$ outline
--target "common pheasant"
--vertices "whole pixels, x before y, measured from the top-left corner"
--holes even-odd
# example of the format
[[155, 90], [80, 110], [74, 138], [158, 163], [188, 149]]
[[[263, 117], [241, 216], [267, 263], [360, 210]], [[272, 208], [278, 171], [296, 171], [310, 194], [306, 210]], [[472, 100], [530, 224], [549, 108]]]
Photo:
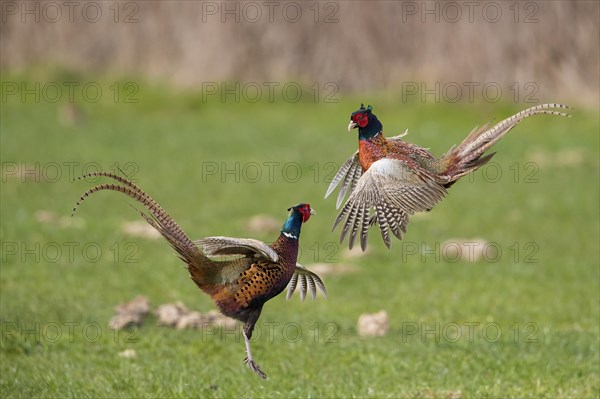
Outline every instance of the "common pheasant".
[[406, 231], [409, 216], [416, 212], [429, 211], [446, 196], [448, 188], [460, 178], [486, 164], [494, 154], [482, 155], [516, 125], [524, 119], [535, 114], [546, 114], [564, 116], [571, 115], [550, 108], [568, 109], [564, 104], [543, 104], [526, 109], [490, 127], [490, 123], [475, 129], [457, 146], [452, 147], [443, 157], [437, 158], [426, 149], [402, 140], [403, 134], [385, 139], [383, 135], [383, 126], [372, 111], [372, 107], [361, 104], [361, 108], [352, 113], [348, 131], [358, 128], [359, 149], [341, 166], [328, 188], [325, 198], [341, 183], [336, 206], [338, 210], [350, 188], [349, 196], [334, 222], [334, 229], [344, 220], [340, 238], [341, 244], [349, 232], [349, 248], [353, 247], [355, 240], [359, 234], [362, 251], [366, 250], [369, 227], [378, 223], [385, 246], [389, 248], [391, 244], [389, 230], [400, 240]]
[[[73, 213], [88, 196], [102, 190], [118, 191], [141, 203], [150, 213], [139, 211], [142, 217], [163, 236], [187, 266], [191, 278], [201, 290], [209, 294], [219, 310], [225, 315], [242, 322], [247, 356], [245, 360], [250, 369], [266, 379], [266, 375], [254, 361], [250, 346], [250, 339], [265, 302], [278, 295], [288, 286], [287, 299], [291, 297], [297, 286], [299, 286], [301, 300], [304, 300], [308, 289], [314, 300], [318, 288], [326, 295], [325, 287], [321, 279], [315, 274], [297, 264], [297, 259], [301, 227], [315, 212], [306, 202], [287, 209], [289, 214], [276, 241], [271, 246], [255, 239], [234, 238], [218, 236], [192, 241], [188, 236], [163, 208], [141, 189], [127, 179], [110, 173], [96, 172], [80, 177], [79, 179], [101, 176], [112, 179], [118, 183], [100, 184], [90, 189], [83, 194], [73, 209]], [[209, 258], [220, 256], [219, 260]]]

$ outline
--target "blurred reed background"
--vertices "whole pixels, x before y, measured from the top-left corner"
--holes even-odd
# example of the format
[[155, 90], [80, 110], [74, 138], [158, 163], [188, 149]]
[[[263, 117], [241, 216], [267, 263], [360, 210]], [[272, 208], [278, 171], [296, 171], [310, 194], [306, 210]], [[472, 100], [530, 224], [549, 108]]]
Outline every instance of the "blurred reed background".
[[[596, 1], [278, 1], [0, 1], [0, 221], [0, 397], [187, 398], [291, 397], [430, 398], [598, 398], [600, 390], [599, 141], [598, 112], [600, 3]], [[78, 175], [101, 170], [118, 173], [133, 179], [162, 205], [193, 239], [218, 235], [274, 240], [288, 206], [306, 200], [319, 212], [303, 230], [300, 262], [323, 277], [330, 297], [307, 304], [280, 296], [267, 303], [253, 339], [257, 356], [272, 380], [265, 383], [243, 367], [243, 338], [230, 330], [165, 328], [152, 311], [139, 327], [118, 331], [108, 329], [115, 305], [144, 294], [153, 307], [180, 302], [204, 315], [215, 308], [208, 296], [200, 293], [165, 242], [155, 240], [142, 220], [119, 195], [99, 194], [71, 217], [72, 206], [86, 189], [105, 180], [73, 181]], [[492, 149], [499, 152], [488, 166], [463, 179], [433, 211], [414, 216], [404, 240], [386, 249], [377, 231], [371, 231], [368, 254], [347, 251], [331, 228], [336, 213], [334, 200], [322, 198], [334, 172], [357, 149], [356, 133], [347, 133], [348, 116], [362, 101], [372, 104], [390, 136], [410, 129], [408, 140], [442, 155], [476, 125], [505, 117], [540, 102], [562, 102], [575, 107], [572, 119], [544, 116], [528, 119]], [[385, 309], [387, 336], [360, 337], [358, 319]], [[304, 89], [303, 102], [281, 95], [285, 85]], [[269, 87], [276, 87], [275, 101], [265, 101]], [[262, 90], [261, 101], [250, 101], [256, 87]], [[449, 247], [475, 255], [455, 257]], [[238, 86], [251, 88], [242, 102]]]
[[392, 1], [298, 2], [221, 2], [183, 1], [161, 2], [94, 2], [86, 7], [86, 2], [74, 2], [70, 9], [61, 2], [11, 2], [3, 2], [0, 48], [2, 55], [0, 63], [3, 73], [55, 64], [77, 72], [122, 74], [156, 80], [184, 87], [201, 87], [203, 82], [228, 81], [266, 81], [335, 82], [342, 93], [402, 89], [402, 83], [409, 81], [438, 82], [495, 82], [507, 86], [515, 82], [537, 82], [540, 101], [559, 101], [598, 105], [599, 69], [599, 3], [595, 1], [493, 2], [398, 2]]

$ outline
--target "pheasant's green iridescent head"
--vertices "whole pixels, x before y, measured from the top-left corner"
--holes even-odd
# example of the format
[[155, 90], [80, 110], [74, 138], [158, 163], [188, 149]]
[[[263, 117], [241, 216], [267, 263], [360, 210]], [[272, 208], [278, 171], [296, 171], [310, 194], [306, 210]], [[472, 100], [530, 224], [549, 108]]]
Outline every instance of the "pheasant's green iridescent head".
[[305, 223], [310, 217], [316, 213], [310, 206], [308, 203], [302, 203], [295, 206], [288, 208], [289, 214], [281, 230], [284, 235], [288, 237], [297, 239], [299, 236], [302, 223]]
[[351, 120], [348, 126], [348, 132], [358, 127], [359, 133], [359, 139], [367, 139], [375, 136], [382, 131], [383, 127], [375, 115], [373, 114], [371, 105], [365, 108], [363, 103], [360, 108], [351, 114]]

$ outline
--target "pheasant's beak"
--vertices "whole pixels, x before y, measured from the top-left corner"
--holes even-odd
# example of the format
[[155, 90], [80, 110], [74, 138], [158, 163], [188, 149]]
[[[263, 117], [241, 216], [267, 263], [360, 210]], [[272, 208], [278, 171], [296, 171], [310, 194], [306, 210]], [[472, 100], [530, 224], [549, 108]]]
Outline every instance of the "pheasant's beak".
[[316, 211], [315, 210], [311, 208], [310, 213], [310, 215], [316, 215]]
[[348, 126], [348, 131], [350, 132], [359, 125], [355, 122], [354, 122], [351, 120]]

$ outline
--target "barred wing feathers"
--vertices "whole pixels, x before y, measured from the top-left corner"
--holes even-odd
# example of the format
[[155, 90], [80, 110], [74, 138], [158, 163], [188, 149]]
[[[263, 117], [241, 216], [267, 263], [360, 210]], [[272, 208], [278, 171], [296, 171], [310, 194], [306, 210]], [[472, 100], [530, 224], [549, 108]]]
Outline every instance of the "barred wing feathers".
[[[358, 233], [360, 237], [362, 250], [366, 249], [368, 229], [372, 224], [378, 223], [386, 246], [390, 246], [389, 228], [400, 239], [408, 223], [408, 216], [417, 212], [430, 210], [433, 206], [443, 199], [446, 194], [446, 189], [431, 175], [417, 166], [411, 166], [409, 160], [385, 158], [373, 163], [369, 169], [362, 176], [335, 221], [334, 228], [344, 220], [340, 239], [341, 243], [349, 232], [349, 248], [353, 246]], [[374, 216], [370, 214], [372, 208], [375, 212]]]
[[327, 294], [325, 286], [323, 282], [319, 276], [305, 268], [301, 265], [297, 263], [296, 266], [295, 271], [288, 285], [288, 291], [287, 289], [286, 299], [289, 300], [298, 286], [299, 290], [301, 301], [305, 301], [307, 290], [308, 290], [313, 300], [316, 298], [317, 288], [322, 292], [326, 298]]
[[339, 209], [344, 200], [349, 188], [351, 193], [354, 189], [359, 179], [363, 173], [359, 158], [359, 154], [357, 150], [340, 168], [331, 182], [325, 195], [325, 199], [331, 194], [340, 183], [342, 184], [337, 197], [336, 205], [336, 209]]
[[277, 262], [279, 258], [278, 254], [269, 246], [263, 242], [258, 240], [245, 238], [236, 238], [219, 236], [209, 237], [194, 241], [194, 244], [201, 246], [205, 255], [213, 257], [219, 255], [224, 256], [233, 255], [261, 257], [272, 262]]

